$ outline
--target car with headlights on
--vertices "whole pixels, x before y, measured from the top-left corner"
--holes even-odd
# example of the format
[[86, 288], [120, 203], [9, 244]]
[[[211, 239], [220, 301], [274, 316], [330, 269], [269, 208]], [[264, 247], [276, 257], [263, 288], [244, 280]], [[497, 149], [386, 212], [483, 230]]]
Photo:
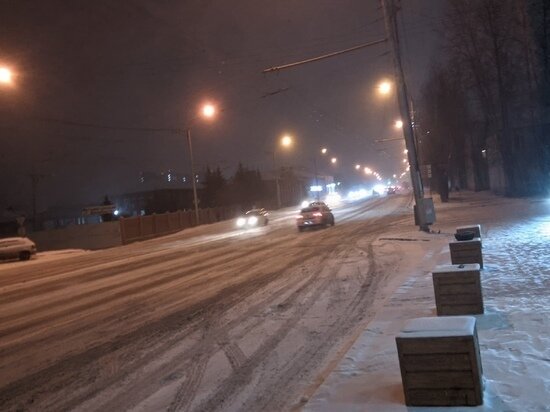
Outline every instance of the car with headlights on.
[[325, 204], [320, 202], [302, 209], [296, 219], [296, 223], [297, 227], [300, 232], [309, 227], [316, 227], [325, 226], [329, 225], [334, 226], [335, 222], [334, 216], [330, 208]]
[[251, 228], [261, 226], [266, 226], [269, 221], [268, 216], [268, 212], [263, 208], [258, 209], [254, 209], [247, 211], [244, 215], [239, 217], [236, 222], [237, 227], [242, 228]]
[[37, 249], [35, 243], [31, 240], [25, 237], [12, 237], [10, 238], [6, 238], [0, 239], [0, 259], [18, 259], [22, 261], [29, 260], [32, 255], [36, 254]]

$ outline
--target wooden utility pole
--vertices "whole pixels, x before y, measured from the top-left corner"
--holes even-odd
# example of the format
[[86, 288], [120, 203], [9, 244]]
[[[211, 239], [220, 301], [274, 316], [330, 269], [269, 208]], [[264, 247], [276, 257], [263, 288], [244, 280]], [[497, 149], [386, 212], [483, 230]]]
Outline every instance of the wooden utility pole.
[[395, 17], [397, 9], [393, 0], [380, 0], [383, 11], [387, 38], [391, 47], [393, 56], [395, 71], [396, 88], [400, 113], [403, 124], [403, 132], [406, 145], [412, 183], [415, 201], [415, 214], [417, 224], [422, 231], [429, 232], [429, 224], [435, 219], [428, 219], [426, 211], [426, 206], [417, 155], [417, 150], [414, 138], [413, 124], [409, 104], [409, 99], [402, 66], [397, 26]]

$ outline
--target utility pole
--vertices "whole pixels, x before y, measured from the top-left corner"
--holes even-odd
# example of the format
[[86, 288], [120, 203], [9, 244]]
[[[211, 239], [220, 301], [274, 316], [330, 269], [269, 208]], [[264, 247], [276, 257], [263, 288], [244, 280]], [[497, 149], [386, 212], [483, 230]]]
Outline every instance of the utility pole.
[[319, 185], [318, 180], [318, 172], [316, 159], [317, 155], [315, 154], [314, 158], [313, 156], [314, 169], [315, 177], [316, 195], [316, 200], [319, 201], [320, 199], [318, 188]]
[[422, 231], [429, 232], [429, 223], [426, 211], [426, 205], [424, 201], [424, 195], [420, 172], [417, 155], [417, 150], [414, 138], [414, 132], [409, 105], [409, 99], [402, 66], [397, 26], [395, 17], [397, 9], [393, 0], [380, 0], [384, 15], [385, 27], [388, 40], [391, 46], [393, 56], [396, 80], [396, 87], [399, 109], [403, 125], [403, 132], [406, 145], [412, 183], [415, 201], [415, 213], [417, 224]]
[[281, 209], [282, 205], [281, 198], [281, 192], [280, 185], [279, 170], [277, 169], [275, 148], [272, 153], [273, 157], [273, 164], [275, 175], [276, 188], [277, 204], [277, 209]]
[[198, 225], [200, 224], [199, 217], [198, 199], [197, 195], [196, 178], [194, 163], [193, 152], [192, 148], [191, 131], [188, 127], [186, 133], [187, 137], [188, 149], [189, 150], [190, 158], [191, 177], [193, 192], [193, 198], [195, 217], [195, 224]]

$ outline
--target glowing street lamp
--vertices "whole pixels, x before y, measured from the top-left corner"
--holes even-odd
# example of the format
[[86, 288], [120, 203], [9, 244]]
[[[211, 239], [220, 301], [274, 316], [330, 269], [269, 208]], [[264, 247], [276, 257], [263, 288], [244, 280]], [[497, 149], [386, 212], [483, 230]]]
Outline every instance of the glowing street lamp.
[[[197, 226], [199, 223], [199, 213], [197, 192], [196, 183], [196, 176], [195, 172], [193, 155], [191, 134], [191, 130], [190, 126], [186, 130], [188, 147], [190, 157], [191, 175], [192, 186], [193, 190], [193, 196], [195, 215], [195, 219]], [[216, 114], [216, 107], [209, 103], [203, 105], [200, 111], [200, 117], [207, 119], [212, 119]]]
[[292, 145], [293, 141], [292, 137], [288, 135], [284, 135], [281, 139], [281, 145], [285, 147], [288, 147]]
[[356, 170], [358, 170], [362, 167], [361, 166], [360, 164], [356, 164], [355, 167]]
[[368, 175], [372, 175], [373, 173], [373, 172], [369, 167], [365, 167], [364, 170], [364, 172]]
[[401, 129], [403, 128], [403, 124], [402, 120], [396, 120], [394, 126], [397, 129]]
[[389, 95], [392, 90], [392, 83], [389, 81], [385, 80], [381, 82], [380, 82], [377, 87], [378, 91], [379, 94], [384, 95]]
[[208, 118], [212, 118], [215, 116], [216, 112], [216, 107], [213, 105], [209, 103], [206, 103], [202, 108], [202, 113], [203, 117]]
[[327, 148], [322, 148], [321, 151], [322, 154], [326, 154], [328, 150]]
[[0, 67], [0, 84], [11, 85], [13, 82], [13, 75], [10, 69], [6, 67]]
[[337, 159], [338, 158], [335, 157], [331, 158], [331, 162], [332, 164], [336, 164], [337, 163]]

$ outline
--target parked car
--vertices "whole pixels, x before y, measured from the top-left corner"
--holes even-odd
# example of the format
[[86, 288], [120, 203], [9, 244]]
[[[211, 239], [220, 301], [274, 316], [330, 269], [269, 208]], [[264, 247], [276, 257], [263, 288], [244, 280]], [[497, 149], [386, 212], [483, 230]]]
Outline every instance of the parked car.
[[269, 221], [268, 217], [268, 213], [265, 209], [261, 208], [262, 209], [253, 209], [248, 211], [242, 216], [237, 219], [236, 223], [237, 227], [242, 228], [250, 228], [260, 226], [266, 226]]
[[325, 226], [329, 225], [334, 226], [335, 222], [334, 216], [331, 211], [331, 210], [327, 205], [323, 203], [324, 204], [317, 204], [301, 209], [300, 213], [297, 217], [296, 222], [298, 231], [302, 232], [305, 228], [309, 227], [320, 226]]
[[0, 239], [0, 259], [18, 259], [23, 261], [30, 259], [32, 255], [36, 254], [37, 249], [35, 243], [31, 240], [25, 237], [14, 237], [12, 238], [6, 238]]

